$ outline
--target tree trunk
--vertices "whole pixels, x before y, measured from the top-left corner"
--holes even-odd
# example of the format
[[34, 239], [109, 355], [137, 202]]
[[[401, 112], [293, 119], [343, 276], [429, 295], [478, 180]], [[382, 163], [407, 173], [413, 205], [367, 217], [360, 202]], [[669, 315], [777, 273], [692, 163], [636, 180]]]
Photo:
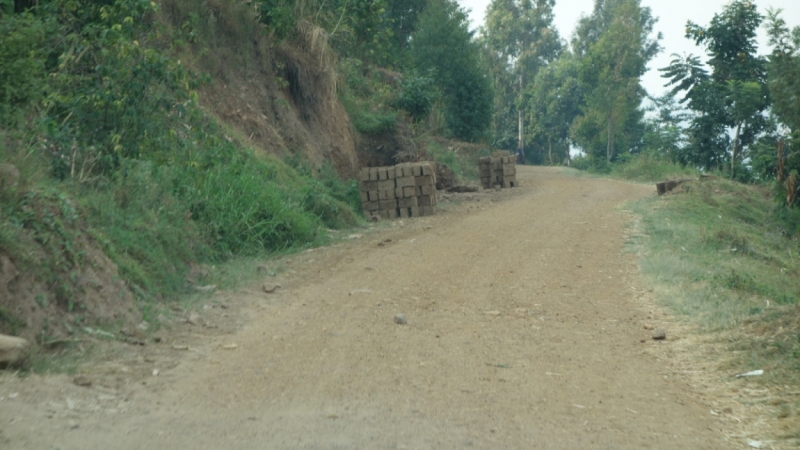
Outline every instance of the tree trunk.
[[548, 137], [548, 153], [549, 163], [552, 167], [553, 164], [552, 151], [552, 142], [551, 137]]
[[735, 135], [732, 152], [731, 167], [731, 173], [730, 177], [733, 181], [735, 173], [735, 166], [737, 157], [740, 132], [742, 127], [743, 122], [739, 122]]
[[565, 146], [566, 152], [567, 166], [571, 166], [571, 162], [570, 147], [569, 142], [566, 142]]
[[517, 150], [523, 164], [525, 162], [524, 141], [524, 123], [523, 112], [521, 107], [521, 103], [523, 87], [523, 76], [524, 75], [520, 74], [519, 81], [519, 98], [520, 100], [518, 108], [518, 148]]
[[607, 140], [607, 160], [610, 164], [613, 154], [613, 138], [612, 125], [612, 121], [611, 117], [608, 117], [607, 122], [608, 129]]

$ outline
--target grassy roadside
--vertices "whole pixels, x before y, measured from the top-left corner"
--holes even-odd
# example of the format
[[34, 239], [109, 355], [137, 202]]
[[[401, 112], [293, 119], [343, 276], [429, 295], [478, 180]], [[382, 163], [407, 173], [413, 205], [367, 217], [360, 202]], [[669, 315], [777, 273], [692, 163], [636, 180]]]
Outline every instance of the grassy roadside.
[[[646, 281], [660, 303], [700, 332], [721, 343], [726, 354], [721, 356], [723, 370], [732, 373], [740, 373], [762, 368], [765, 375], [752, 379], [752, 383], [779, 392], [766, 405], [773, 419], [781, 423], [779, 437], [792, 440], [800, 438], [800, 396], [779, 393], [800, 391], [800, 227], [800, 212], [780, 207], [766, 187], [740, 184], [720, 178], [686, 183], [671, 193], [660, 197], [652, 196], [627, 205], [638, 217], [637, 230], [629, 243], [641, 257], [640, 267]], [[663, 161], [649, 161], [643, 156], [612, 170], [611, 176], [634, 181], [659, 181], [672, 177], [688, 177], [691, 172]]]

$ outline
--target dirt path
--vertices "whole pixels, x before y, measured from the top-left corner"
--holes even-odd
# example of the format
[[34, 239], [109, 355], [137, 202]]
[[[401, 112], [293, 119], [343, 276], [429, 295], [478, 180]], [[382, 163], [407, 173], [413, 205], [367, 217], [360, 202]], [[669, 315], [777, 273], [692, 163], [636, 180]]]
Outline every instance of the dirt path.
[[[227, 295], [227, 303], [241, 306], [242, 329], [232, 334], [197, 335], [179, 360], [151, 356], [117, 366], [112, 383], [99, 381], [89, 388], [75, 386], [68, 377], [0, 378], [0, 448], [19, 449], [262, 449], [449, 449], [454, 448], [515, 449], [701, 449], [736, 448], [712, 430], [708, 412], [686, 387], [673, 379], [666, 364], [647, 354], [646, 345], [657, 345], [643, 328], [650, 312], [642, 305], [634, 257], [624, 253], [624, 202], [652, 193], [652, 188], [606, 180], [568, 177], [553, 169], [520, 167], [522, 187], [494, 202], [489, 195], [431, 218], [410, 220], [346, 243], [292, 257], [278, 294], [268, 295], [253, 289]], [[407, 325], [392, 323], [397, 312], [407, 316]], [[176, 341], [161, 344], [174, 353]]]

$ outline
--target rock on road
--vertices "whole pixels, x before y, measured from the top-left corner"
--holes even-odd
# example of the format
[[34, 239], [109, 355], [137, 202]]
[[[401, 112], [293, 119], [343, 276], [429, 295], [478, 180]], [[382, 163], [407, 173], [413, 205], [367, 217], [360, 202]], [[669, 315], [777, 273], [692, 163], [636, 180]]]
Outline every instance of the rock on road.
[[[634, 255], [624, 253], [624, 203], [654, 193], [654, 188], [602, 179], [576, 178], [554, 168], [517, 167], [521, 187], [497, 202], [484, 201], [458, 207], [434, 217], [408, 220], [406, 227], [388, 227], [348, 243], [294, 256], [297, 275], [273, 295], [255, 288], [237, 293], [228, 301], [244, 304], [245, 327], [232, 335], [197, 336], [196, 350], [174, 367], [121, 388], [127, 406], [82, 411], [61, 416], [76, 423], [48, 422], [45, 397], [30, 395], [28, 407], [12, 407], [12, 400], [24, 405], [25, 386], [19, 399], [0, 401], [0, 448], [125, 449], [469, 449], [732, 449], [711, 426], [708, 412], [687, 388], [667, 376], [668, 367], [643, 351], [647, 311], [636, 298], [641, 286]], [[74, 387], [76, 395], [53, 389], [54, 401], [63, 403], [69, 395], [99, 396], [95, 389]], [[3, 396], [11, 381], [0, 381]]]

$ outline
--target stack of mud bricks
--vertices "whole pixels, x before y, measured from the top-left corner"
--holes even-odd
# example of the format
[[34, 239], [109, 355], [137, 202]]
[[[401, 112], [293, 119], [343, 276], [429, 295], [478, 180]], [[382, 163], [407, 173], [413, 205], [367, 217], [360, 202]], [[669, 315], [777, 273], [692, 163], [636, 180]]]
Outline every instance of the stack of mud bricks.
[[506, 151], [499, 151], [494, 153], [491, 157], [484, 157], [479, 159], [479, 172], [483, 188], [488, 189], [493, 187], [508, 188], [512, 188], [517, 186], [516, 173], [516, 156]]
[[368, 219], [378, 218], [390, 219], [434, 215], [436, 211], [436, 203], [435, 172], [433, 164], [428, 162], [401, 164], [389, 167], [362, 168], [360, 187], [363, 210]]

